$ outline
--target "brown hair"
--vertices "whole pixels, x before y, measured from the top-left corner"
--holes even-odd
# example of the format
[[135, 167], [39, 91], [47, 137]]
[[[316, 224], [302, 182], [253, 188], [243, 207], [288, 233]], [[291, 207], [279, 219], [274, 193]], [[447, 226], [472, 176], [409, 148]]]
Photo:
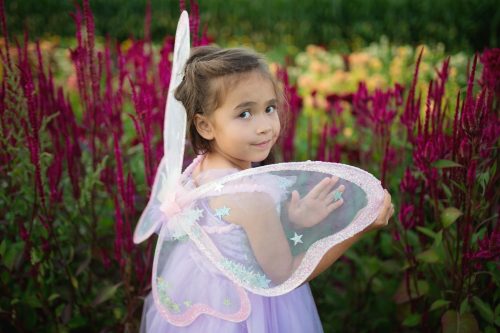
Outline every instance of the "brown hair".
[[196, 113], [208, 116], [222, 104], [226, 93], [230, 86], [235, 84], [244, 74], [254, 71], [258, 71], [272, 82], [280, 107], [285, 105], [285, 100], [283, 92], [270, 72], [268, 67], [262, 56], [250, 50], [239, 48], [223, 49], [213, 46], [203, 46], [192, 49], [190, 57], [185, 66], [183, 79], [177, 88], [174, 95], [185, 107], [187, 114], [187, 127], [188, 137], [196, 154], [202, 154], [210, 151], [210, 142], [202, 137], [195, 127], [194, 120]]

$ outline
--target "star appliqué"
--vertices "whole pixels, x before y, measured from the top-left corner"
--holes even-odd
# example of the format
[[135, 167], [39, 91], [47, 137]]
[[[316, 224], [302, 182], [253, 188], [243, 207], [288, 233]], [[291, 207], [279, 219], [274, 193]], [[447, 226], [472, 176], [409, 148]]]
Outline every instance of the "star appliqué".
[[188, 210], [185, 214], [186, 218], [187, 219], [191, 222], [195, 222], [199, 220], [203, 215], [203, 210], [202, 210], [198, 208]]
[[230, 211], [230, 208], [224, 206], [220, 208], [217, 208], [215, 212], [215, 216], [216, 216], [220, 219], [225, 216], [228, 216]]
[[229, 298], [225, 298], [223, 301], [223, 303], [226, 307], [227, 306], [231, 305], [231, 302]]
[[341, 199], [342, 197], [342, 192], [338, 190], [337, 190], [333, 192], [334, 201], [337, 201]]
[[303, 235], [298, 235], [295, 231], [294, 233], [294, 237], [290, 238], [290, 241], [291, 239], [294, 243], [294, 247], [295, 246], [299, 243], [303, 243], [302, 239]]
[[217, 181], [214, 185], [214, 191], [217, 192], [221, 192], [224, 186], [224, 185], [218, 182]]

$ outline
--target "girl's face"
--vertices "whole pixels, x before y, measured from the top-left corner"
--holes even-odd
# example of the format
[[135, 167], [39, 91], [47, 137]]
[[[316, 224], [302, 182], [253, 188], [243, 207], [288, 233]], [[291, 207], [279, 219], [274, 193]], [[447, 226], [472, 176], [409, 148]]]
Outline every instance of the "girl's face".
[[234, 86], [230, 87], [221, 106], [217, 109], [207, 118], [211, 132], [210, 135], [212, 147], [210, 154], [217, 154], [233, 165], [241, 169], [251, 168], [251, 163], [263, 161], [268, 156], [280, 133], [280, 123], [277, 111], [277, 97], [272, 82], [267, 78], [257, 71], [243, 74]]

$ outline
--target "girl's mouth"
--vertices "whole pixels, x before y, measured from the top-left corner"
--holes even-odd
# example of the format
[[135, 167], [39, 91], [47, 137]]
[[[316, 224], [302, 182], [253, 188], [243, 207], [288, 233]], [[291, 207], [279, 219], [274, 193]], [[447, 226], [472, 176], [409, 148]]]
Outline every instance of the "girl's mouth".
[[270, 144], [272, 140], [270, 138], [269, 140], [263, 141], [259, 143], [255, 144], [251, 144], [259, 148], [267, 148], [269, 144]]

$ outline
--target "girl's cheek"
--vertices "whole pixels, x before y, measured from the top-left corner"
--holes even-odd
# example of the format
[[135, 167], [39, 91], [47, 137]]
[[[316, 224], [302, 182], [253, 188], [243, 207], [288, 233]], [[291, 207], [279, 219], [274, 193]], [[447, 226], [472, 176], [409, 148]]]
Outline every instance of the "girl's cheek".
[[276, 117], [275, 130], [277, 134], [278, 136], [281, 130], [281, 123], [279, 117]]

